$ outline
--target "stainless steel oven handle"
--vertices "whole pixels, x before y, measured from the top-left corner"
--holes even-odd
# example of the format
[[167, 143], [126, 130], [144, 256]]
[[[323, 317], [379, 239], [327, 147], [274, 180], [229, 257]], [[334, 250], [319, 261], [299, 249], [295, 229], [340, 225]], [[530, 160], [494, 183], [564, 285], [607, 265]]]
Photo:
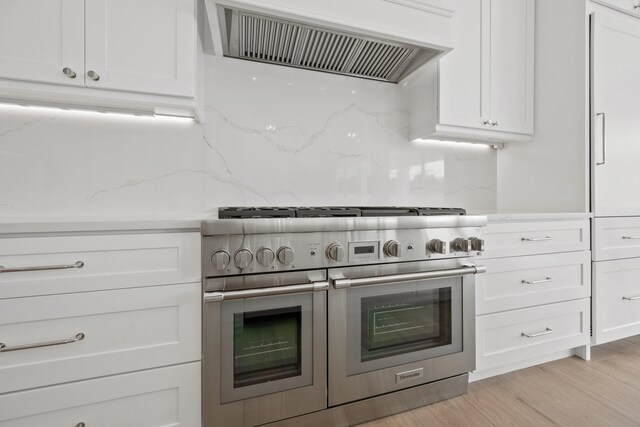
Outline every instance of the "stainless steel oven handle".
[[334, 288], [339, 289], [361, 286], [386, 284], [390, 283], [407, 282], [421, 280], [429, 280], [456, 277], [467, 275], [485, 273], [487, 267], [476, 265], [467, 265], [453, 269], [440, 270], [416, 273], [412, 273], [393, 275], [351, 279], [338, 279], [334, 281]]
[[215, 292], [204, 292], [204, 303], [215, 302], [220, 302], [224, 301], [267, 296], [283, 295], [297, 293], [321, 291], [327, 290], [329, 287], [329, 282], [314, 282], [314, 283], [286, 286], [261, 288], [255, 289], [235, 291]]

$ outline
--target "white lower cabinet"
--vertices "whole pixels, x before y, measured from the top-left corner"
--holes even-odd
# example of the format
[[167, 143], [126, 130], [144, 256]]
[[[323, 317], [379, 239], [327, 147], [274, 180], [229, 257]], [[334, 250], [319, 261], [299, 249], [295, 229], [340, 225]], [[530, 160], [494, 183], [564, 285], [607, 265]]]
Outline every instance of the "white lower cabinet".
[[640, 334], [640, 279], [640, 258], [633, 258], [611, 261], [593, 262], [593, 270], [595, 284], [593, 298], [593, 340], [596, 345], [638, 334]]
[[201, 320], [202, 294], [200, 278], [200, 233], [171, 230], [127, 233], [114, 230], [100, 234], [73, 233], [43, 234], [32, 237], [0, 236], [0, 385], [0, 427], [155, 427], [201, 427]]
[[589, 318], [590, 314], [590, 308], [589, 299], [576, 300], [481, 316], [476, 319], [477, 339], [477, 370], [493, 368], [563, 350], [588, 344], [590, 340]]
[[[5, 345], [0, 361], [0, 393], [167, 365], [200, 359], [201, 303], [199, 283], [184, 285], [161, 286], [157, 287], [0, 300], [0, 342]], [[69, 343], [37, 348], [40, 343], [53, 342], [66, 339], [73, 340]], [[16, 347], [16, 351], [6, 351]]]
[[200, 427], [200, 362], [179, 365], [43, 388], [8, 394], [0, 395], [0, 427], [75, 427], [79, 426], [96, 427]]
[[592, 280], [589, 226], [589, 220], [579, 216], [551, 218], [547, 214], [540, 219], [518, 219], [515, 215], [505, 219], [489, 221], [485, 236], [486, 251], [476, 261], [486, 267], [486, 273], [476, 277], [476, 370], [470, 378], [479, 379], [538, 364], [556, 358], [575, 354], [585, 359], [590, 357], [591, 294]]

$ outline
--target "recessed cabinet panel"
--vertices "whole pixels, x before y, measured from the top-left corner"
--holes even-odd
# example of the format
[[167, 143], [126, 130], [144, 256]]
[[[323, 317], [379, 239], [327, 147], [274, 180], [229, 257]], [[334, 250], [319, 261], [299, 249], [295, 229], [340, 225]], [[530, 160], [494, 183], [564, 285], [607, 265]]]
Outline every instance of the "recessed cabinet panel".
[[[1, 0], [0, 5], [0, 78], [12, 79], [80, 86], [84, 86], [84, 0]], [[68, 67], [67, 75], [63, 70]]]
[[180, 96], [193, 97], [195, 92], [195, 50], [196, 46], [194, 0], [93, 0], [86, 3], [86, 81], [88, 87]]
[[594, 181], [592, 203], [596, 216], [627, 216], [640, 215], [640, 199], [637, 195], [640, 187], [640, 174], [637, 161], [640, 157], [640, 145], [637, 140], [640, 133], [640, 86], [637, 82], [640, 75], [640, 31], [640, 21], [624, 16], [598, 12], [592, 15], [592, 77], [593, 81], [592, 100], [592, 156]]
[[490, 89], [488, 93], [490, 97], [490, 113], [492, 121], [496, 130], [520, 133], [533, 133], [533, 45], [534, 0], [491, 0], [490, 13], [491, 28], [490, 37]]
[[482, 33], [482, 4], [490, 4], [489, 0], [466, 2], [465, 6], [457, 10], [452, 23], [451, 36], [454, 49], [440, 60], [439, 75], [440, 89], [439, 96], [440, 100], [439, 117], [439, 123], [455, 126], [483, 127], [483, 116], [487, 114], [483, 109], [481, 98], [482, 93], [480, 83], [483, 77], [482, 46], [483, 42]]

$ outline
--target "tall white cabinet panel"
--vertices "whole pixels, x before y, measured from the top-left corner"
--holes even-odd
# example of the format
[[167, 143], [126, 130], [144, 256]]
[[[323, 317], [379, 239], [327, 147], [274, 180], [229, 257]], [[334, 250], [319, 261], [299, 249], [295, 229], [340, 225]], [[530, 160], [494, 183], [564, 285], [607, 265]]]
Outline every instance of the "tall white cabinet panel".
[[640, 21], [623, 15], [617, 16], [598, 12], [592, 15], [592, 72], [593, 86], [592, 99], [593, 105], [592, 112], [593, 150], [592, 155], [594, 184], [592, 188], [592, 197], [593, 209], [596, 216], [623, 216], [640, 215], [640, 198], [637, 193], [640, 188], [640, 170], [637, 165], [640, 154], [640, 145], [637, 140], [640, 133], [640, 86], [637, 82], [640, 75], [640, 27]]
[[[0, 78], [80, 86], [84, 86], [84, 0], [2, 0], [0, 4]], [[62, 71], [68, 67], [67, 75]]]
[[191, 97], [195, 95], [196, 39], [196, 26], [193, 0], [91, 0], [86, 3], [86, 81], [88, 87]]
[[484, 5], [484, 17], [490, 15], [490, 89], [486, 92], [490, 95], [489, 110], [490, 117], [497, 130], [516, 133], [533, 134], [533, 85], [534, 33], [533, 29], [535, 9], [533, 0], [490, 0], [490, 6]]

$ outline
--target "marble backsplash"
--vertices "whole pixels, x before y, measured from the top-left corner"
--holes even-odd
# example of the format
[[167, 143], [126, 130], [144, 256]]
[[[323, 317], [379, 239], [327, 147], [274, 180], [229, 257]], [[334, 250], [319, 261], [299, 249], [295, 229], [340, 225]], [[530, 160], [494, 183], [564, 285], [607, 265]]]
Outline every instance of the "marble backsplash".
[[408, 141], [407, 87], [224, 58], [207, 56], [205, 63], [205, 124], [190, 121], [7, 106], [0, 106], [0, 214], [130, 213], [197, 212], [225, 205], [407, 205], [458, 206], [473, 210], [491, 210], [496, 208], [496, 152], [485, 145], [427, 142], [418, 144]]

